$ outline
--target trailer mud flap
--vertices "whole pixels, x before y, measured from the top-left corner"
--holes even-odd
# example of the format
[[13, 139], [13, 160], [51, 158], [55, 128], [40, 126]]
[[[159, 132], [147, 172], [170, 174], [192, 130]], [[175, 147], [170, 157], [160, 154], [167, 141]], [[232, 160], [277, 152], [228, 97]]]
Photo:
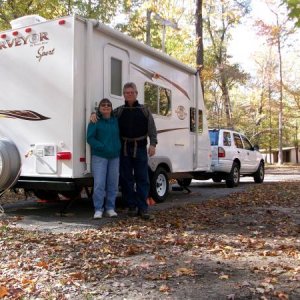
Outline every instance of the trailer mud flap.
[[14, 185], [18, 179], [21, 171], [21, 158], [18, 150], [15, 144], [11, 140], [3, 138], [0, 138], [0, 191], [6, 190]]

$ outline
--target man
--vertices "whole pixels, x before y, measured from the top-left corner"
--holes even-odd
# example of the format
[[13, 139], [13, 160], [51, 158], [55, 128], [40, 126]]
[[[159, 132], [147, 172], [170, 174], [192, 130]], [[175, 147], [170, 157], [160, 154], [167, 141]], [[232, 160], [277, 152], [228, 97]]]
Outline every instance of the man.
[[[122, 146], [120, 158], [120, 176], [122, 192], [122, 198], [126, 201], [129, 208], [128, 215], [133, 216], [139, 215], [144, 219], [152, 219], [152, 216], [149, 214], [147, 200], [150, 186], [148, 174], [148, 155], [151, 156], [155, 155], [157, 140], [157, 135], [156, 128], [153, 117], [149, 109], [139, 103], [137, 99], [138, 92], [135, 84], [131, 82], [124, 84], [123, 91], [123, 95], [126, 103], [113, 111], [118, 120]], [[95, 112], [91, 117], [92, 122], [97, 121]], [[150, 140], [150, 145], [147, 152], [147, 139], [148, 135]]]

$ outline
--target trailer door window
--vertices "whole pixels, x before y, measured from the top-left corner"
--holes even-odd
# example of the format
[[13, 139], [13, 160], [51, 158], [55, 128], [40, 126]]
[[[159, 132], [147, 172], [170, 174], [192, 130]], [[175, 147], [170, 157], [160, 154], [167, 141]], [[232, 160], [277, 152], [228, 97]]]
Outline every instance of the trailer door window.
[[122, 61], [113, 57], [111, 57], [111, 94], [119, 96], [122, 96]]
[[145, 105], [149, 107], [150, 111], [154, 114], [157, 114], [163, 116], [170, 116], [171, 114], [171, 90], [146, 82], [144, 86], [144, 101]]
[[198, 125], [197, 127], [196, 118], [196, 109], [192, 107], [190, 109], [190, 132], [196, 132], [196, 129], [198, 133], [202, 133], [203, 131], [203, 114], [202, 110], [198, 110]]

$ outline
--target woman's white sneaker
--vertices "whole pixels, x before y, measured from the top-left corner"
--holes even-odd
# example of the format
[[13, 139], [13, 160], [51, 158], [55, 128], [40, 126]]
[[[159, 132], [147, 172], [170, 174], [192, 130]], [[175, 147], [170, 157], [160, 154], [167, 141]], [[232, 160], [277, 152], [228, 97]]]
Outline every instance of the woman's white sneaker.
[[113, 209], [112, 210], [108, 210], [106, 211], [106, 215], [109, 217], [117, 217], [118, 215]]
[[96, 211], [94, 215], [94, 219], [98, 219], [102, 218], [102, 213], [103, 215], [102, 211]]

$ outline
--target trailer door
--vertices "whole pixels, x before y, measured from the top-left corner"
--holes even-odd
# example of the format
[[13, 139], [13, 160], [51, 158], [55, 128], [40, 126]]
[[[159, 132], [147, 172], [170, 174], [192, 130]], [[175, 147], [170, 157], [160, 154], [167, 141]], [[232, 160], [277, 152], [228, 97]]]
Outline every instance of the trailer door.
[[[103, 61], [104, 69], [104, 97], [111, 99], [115, 105], [120, 106], [123, 102], [123, 94], [122, 92], [123, 86], [129, 79], [129, 56], [127, 51], [117, 47], [111, 44], [107, 44], [104, 49], [104, 63]], [[122, 101], [122, 103], [118, 103], [117, 101]]]

